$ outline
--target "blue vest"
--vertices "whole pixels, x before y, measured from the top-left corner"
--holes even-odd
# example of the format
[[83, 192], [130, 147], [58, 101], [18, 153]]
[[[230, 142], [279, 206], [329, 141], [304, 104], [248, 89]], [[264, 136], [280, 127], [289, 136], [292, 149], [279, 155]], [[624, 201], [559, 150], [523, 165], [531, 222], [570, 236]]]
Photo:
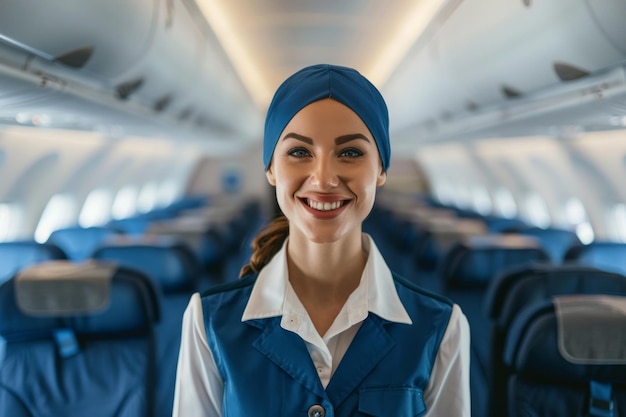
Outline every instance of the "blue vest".
[[280, 325], [281, 317], [253, 320], [242, 323], [241, 319], [257, 276], [251, 275], [234, 283], [212, 289], [202, 295], [202, 306], [209, 345], [224, 383], [223, 417], [351, 417], [364, 416], [387, 417], [420, 416], [426, 412], [423, 393], [428, 384], [440, 343], [448, 324], [452, 309], [452, 302], [421, 289], [402, 278], [394, 275], [394, 282], [399, 296], [413, 323], [409, 325], [390, 322], [370, 313], [360, 328], [326, 388], [322, 386], [315, 367], [303, 340], [295, 333], [283, 329]]

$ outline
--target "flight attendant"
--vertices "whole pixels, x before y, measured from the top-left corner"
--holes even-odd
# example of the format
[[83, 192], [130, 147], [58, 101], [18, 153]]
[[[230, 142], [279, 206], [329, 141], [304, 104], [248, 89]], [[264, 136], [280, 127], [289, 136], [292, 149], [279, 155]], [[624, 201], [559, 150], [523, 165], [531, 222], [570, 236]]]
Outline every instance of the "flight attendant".
[[193, 296], [184, 315], [174, 403], [173, 416], [284, 417], [427, 416], [470, 417], [469, 366], [469, 326], [460, 308], [449, 300], [421, 289], [390, 271], [371, 237], [362, 232], [362, 223], [373, 207], [377, 188], [385, 183], [390, 160], [387, 106], [378, 90], [355, 69], [331, 65], [313, 65], [294, 73], [278, 88], [268, 110], [265, 125], [263, 154], [267, 180], [275, 187], [277, 200], [284, 217], [278, 217], [255, 238], [251, 263], [242, 268], [242, 279]]

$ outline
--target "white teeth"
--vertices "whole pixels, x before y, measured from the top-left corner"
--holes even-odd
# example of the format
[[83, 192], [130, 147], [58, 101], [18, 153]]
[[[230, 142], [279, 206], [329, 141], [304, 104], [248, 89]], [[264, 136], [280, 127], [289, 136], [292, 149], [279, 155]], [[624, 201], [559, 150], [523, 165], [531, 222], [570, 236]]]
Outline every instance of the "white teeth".
[[336, 209], [340, 207], [343, 203], [341, 201], [331, 202], [333, 203], [325, 202], [327, 203], [318, 202], [306, 199], [307, 203], [311, 208], [312, 208], [316, 210], [323, 211], [328, 211]]

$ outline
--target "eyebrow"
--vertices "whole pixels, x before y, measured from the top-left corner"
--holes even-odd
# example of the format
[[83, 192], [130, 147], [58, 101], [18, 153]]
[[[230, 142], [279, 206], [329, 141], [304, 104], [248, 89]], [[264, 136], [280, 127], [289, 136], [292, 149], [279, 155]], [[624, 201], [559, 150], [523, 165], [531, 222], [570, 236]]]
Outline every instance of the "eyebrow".
[[[340, 145], [348, 142], [353, 140], [360, 139], [364, 140], [368, 142], [371, 140], [364, 135], [359, 133], [354, 133], [356, 134], [351, 134], [339, 136], [335, 140], [336, 145]], [[312, 138], [302, 135], [295, 133], [291, 132], [286, 134], [282, 139], [284, 140], [288, 138], [292, 138], [312, 145], [314, 141]]]

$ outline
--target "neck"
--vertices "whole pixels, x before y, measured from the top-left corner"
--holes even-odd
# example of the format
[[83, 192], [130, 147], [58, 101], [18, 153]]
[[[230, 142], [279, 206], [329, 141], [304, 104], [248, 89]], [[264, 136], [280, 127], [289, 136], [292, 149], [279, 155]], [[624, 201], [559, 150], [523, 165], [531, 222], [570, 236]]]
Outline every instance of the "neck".
[[295, 239], [290, 235], [287, 250], [287, 258], [290, 282], [296, 293], [306, 309], [320, 335], [324, 335], [352, 292], [358, 287], [367, 258], [362, 246], [361, 233], [336, 243], [315, 244], [303, 239]]

